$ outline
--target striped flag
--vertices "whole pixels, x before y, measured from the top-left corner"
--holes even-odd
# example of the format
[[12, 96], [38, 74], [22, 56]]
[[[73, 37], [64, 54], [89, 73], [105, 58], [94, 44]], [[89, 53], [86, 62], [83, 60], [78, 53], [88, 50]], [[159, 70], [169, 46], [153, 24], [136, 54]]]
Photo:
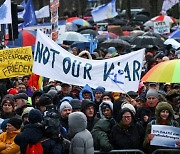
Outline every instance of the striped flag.
[[42, 88], [42, 82], [43, 84], [42, 80], [42, 76], [36, 75], [37, 74], [32, 74], [30, 77], [28, 84], [29, 88], [32, 89], [30, 88], [34, 87], [38, 90]]

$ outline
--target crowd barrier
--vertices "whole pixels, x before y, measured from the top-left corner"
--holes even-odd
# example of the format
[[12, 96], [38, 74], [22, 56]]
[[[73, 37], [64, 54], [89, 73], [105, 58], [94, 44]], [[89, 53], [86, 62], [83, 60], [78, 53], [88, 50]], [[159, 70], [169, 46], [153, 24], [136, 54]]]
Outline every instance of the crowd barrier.
[[[118, 153], [131, 154], [129, 153], [138, 154], [146, 154], [144, 152], [138, 149], [128, 149], [124, 150], [113, 150], [109, 152], [108, 153], [109, 154], [113, 153], [120, 154]], [[158, 149], [154, 151], [153, 152], [152, 154], [180, 154], [180, 149]], [[108, 152], [94, 151], [94, 154], [108, 154], [106, 153]]]

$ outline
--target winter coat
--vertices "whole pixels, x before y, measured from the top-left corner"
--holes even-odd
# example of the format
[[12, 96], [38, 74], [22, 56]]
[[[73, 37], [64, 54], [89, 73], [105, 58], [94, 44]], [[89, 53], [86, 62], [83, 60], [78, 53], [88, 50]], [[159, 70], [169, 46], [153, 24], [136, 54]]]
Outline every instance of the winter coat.
[[71, 141], [70, 150], [70, 154], [94, 154], [93, 139], [91, 133], [86, 129], [87, 125], [87, 119], [83, 112], [74, 112], [69, 115], [69, 132], [71, 139], [72, 137]]
[[93, 137], [94, 144], [94, 148], [95, 150], [99, 150], [104, 152], [108, 152], [112, 150], [113, 148], [110, 142], [108, 134], [110, 133], [111, 127], [110, 127], [111, 125], [109, 119], [100, 119], [95, 125], [92, 131], [91, 132], [91, 133]]
[[[115, 150], [116, 149], [142, 149], [143, 146], [142, 146], [144, 138], [144, 134], [143, 127], [139, 124], [135, 122], [135, 118], [133, 113], [130, 109], [126, 108], [123, 109], [122, 108], [119, 114], [117, 120], [118, 118], [118, 123], [114, 125], [111, 131], [111, 137], [110, 137], [112, 144]], [[131, 122], [129, 125], [124, 125], [122, 122], [123, 114], [127, 112], [130, 112], [131, 114], [132, 121]]]
[[[17, 131], [10, 132], [12, 133], [4, 132], [1, 134], [0, 135], [0, 154], [20, 154], [20, 148], [16, 143], [15, 145], [14, 139], [16, 136], [16, 135], [20, 133], [20, 130], [15, 130]], [[6, 144], [10, 144], [11, 145], [7, 148], [6, 149]]]
[[96, 107], [95, 103], [89, 100], [83, 100], [81, 106], [81, 111], [85, 114], [86, 109], [90, 106], [94, 106], [94, 110], [95, 108], [94, 112], [94, 116], [92, 118], [88, 118], [87, 116], [87, 130], [92, 131], [93, 128], [95, 124], [95, 123], [100, 119], [96, 117]]
[[14, 140], [16, 144], [20, 146], [21, 153], [24, 154], [26, 153], [26, 149], [28, 144], [34, 144], [40, 141], [43, 137], [43, 129], [42, 125], [38, 123], [32, 124], [31, 123], [26, 125], [25, 125], [22, 131], [16, 136], [15, 140]]
[[[179, 127], [179, 125], [177, 121], [173, 120], [174, 112], [172, 107], [169, 103], [165, 102], [161, 102], [156, 106], [155, 113], [155, 120], [152, 120], [152, 121], [148, 123], [146, 130], [145, 137], [143, 144], [144, 148], [145, 148], [145, 152], [148, 154], [149, 152], [149, 154], [153, 152], [154, 150], [158, 149], [162, 149], [166, 148], [166, 147], [151, 145], [147, 141], [147, 137], [150, 133], [151, 135], [151, 126], [154, 125], [166, 125], [175, 127]], [[162, 121], [160, 117], [160, 112], [163, 110], [168, 110], [169, 112], [169, 116], [166, 121], [162, 123]]]

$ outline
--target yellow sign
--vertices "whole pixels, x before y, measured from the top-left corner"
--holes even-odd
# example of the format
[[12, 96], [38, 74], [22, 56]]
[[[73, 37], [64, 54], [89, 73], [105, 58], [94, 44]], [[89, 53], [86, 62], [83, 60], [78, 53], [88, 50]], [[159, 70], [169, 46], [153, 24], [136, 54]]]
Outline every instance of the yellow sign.
[[28, 75], [32, 74], [32, 66], [33, 62], [32, 51], [31, 47], [23, 47], [19, 48], [14, 48], [2, 50], [0, 50], [0, 79], [6, 78], [10, 78], [20, 76]]

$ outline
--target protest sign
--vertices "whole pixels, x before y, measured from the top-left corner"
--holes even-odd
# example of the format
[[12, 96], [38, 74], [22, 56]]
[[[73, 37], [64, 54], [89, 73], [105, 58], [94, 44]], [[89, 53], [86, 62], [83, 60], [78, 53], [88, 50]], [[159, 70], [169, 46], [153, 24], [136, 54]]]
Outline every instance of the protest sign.
[[159, 146], [163, 146], [173, 148], [177, 147], [176, 142], [179, 141], [180, 141], [180, 128], [164, 125], [152, 125], [152, 127], [151, 134], [155, 134], [154, 138], [152, 139], [150, 144], [153, 145]]
[[162, 21], [163, 22], [154, 22], [154, 31], [155, 33], [164, 34], [170, 33], [170, 27], [167, 23]]
[[37, 36], [34, 54], [33, 73], [56, 80], [64, 82], [75, 85], [83, 86], [87, 84], [93, 88], [96, 88], [97, 86], [101, 86], [105, 87], [107, 91], [111, 91], [126, 92], [132, 90], [137, 91], [141, 74], [143, 57], [144, 57], [144, 49], [137, 51], [124, 55], [119, 56], [114, 58], [103, 60], [92, 60], [81, 58], [72, 54], [61, 47], [40, 31], [38, 31]]
[[15, 77], [19, 76], [28, 75], [32, 73], [32, 64], [33, 62], [32, 51], [31, 47], [24, 47], [20, 48], [14, 48], [2, 50], [0, 50], [0, 78], [8, 78]]

